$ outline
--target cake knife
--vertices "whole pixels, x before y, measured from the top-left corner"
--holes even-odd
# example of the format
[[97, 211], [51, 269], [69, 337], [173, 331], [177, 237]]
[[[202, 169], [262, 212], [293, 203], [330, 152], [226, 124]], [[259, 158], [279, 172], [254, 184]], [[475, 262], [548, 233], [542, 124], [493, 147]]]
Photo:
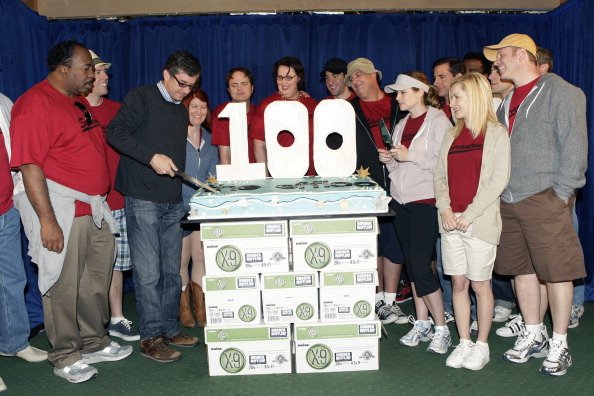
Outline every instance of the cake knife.
[[193, 177], [182, 171], [177, 170], [179, 171], [174, 171], [175, 175], [179, 176], [193, 185], [204, 188], [205, 189], [215, 193], [221, 193], [207, 184], [201, 182], [197, 179]]

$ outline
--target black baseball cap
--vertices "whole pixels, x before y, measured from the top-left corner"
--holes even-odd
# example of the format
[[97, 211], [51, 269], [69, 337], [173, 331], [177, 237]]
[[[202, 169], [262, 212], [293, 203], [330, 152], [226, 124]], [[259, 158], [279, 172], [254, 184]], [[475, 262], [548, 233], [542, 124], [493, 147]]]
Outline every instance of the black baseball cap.
[[321, 71], [320, 76], [321, 81], [325, 81], [325, 72], [328, 71], [333, 74], [337, 74], [341, 73], [346, 74], [347, 70], [347, 62], [342, 59], [338, 58], [330, 58], [326, 63], [323, 70]]

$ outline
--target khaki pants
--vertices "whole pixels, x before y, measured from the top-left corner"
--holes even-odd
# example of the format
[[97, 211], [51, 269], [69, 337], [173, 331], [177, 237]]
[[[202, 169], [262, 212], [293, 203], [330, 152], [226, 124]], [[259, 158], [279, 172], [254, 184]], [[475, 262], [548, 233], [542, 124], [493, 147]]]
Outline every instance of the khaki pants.
[[81, 359], [81, 353], [91, 353], [107, 347], [110, 343], [105, 327], [109, 319], [108, 293], [114, 256], [115, 240], [106, 222], [102, 222], [102, 228], [98, 229], [93, 222], [91, 216], [82, 216], [74, 219], [70, 233], [62, 271], [58, 280], [43, 297], [45, 329], [52, 348], [48, 355], [48, 359], [56, 368], [62, 368], [70, 365]]

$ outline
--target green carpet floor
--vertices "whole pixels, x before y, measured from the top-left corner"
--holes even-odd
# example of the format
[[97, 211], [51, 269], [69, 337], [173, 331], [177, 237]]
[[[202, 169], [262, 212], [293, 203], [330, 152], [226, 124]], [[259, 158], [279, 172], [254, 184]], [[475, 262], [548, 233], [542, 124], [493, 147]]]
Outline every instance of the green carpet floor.
[[[209, 377], [205, 349], [202, 343], [192, 348], [181, 348], [183, 358], [175, 363], [162, 364], [143, 358], [139, 352], [139, 342], [131, 342], [135, 349], [133, 355], [123, 361], [95, 364], [100, 373], [96, 379], [80, 384], [70, 384], [53, 374], [52, 366], [48, 362], [29, 363], [17, 358], [0, 357], [0, 375], [8, 386], [7, 395], [105, 395], [109, 394], [146, 395], [301, 395], [461, 395], [594, 395], [594, 303], [585, 303], [585, 314], [577, 328], [569, 330], [569, 340], [574, 363], [564, 377], [550, 377], [539, 374], [540, 359], [523, 364], [515, 364], [504, 361], [500, 355], [512, 345], [514, 339], [498, 337], [493, 331], [490, 339], [491, 361], [483, 370], [476, 372], [463, 369], [450, 369], [445, 366], [445, 356], [426, 353], [426, 342], [414, 348], [401, 346], [397, 340], [409, 330], [410, 325], [387, 325], [388, 337], [383, 336], [380, 346], [380, 370], [366, 372], [220, 377]], [[125, 311], [128, 317], [135, 321], [134, 294], [125, 294]], [[50, 345], [42, 332], [31, 341], [34, 346], [47, 349]], [[412, 305], [409, 301], [401, 306], [406, 313], [412, 313]], [[203, 339], [202, 328], [187, 331]], [[451, 334], [456, 334], [454, 326], [450, 324]], [[503, 324], [494, 324], [497, 328]]]

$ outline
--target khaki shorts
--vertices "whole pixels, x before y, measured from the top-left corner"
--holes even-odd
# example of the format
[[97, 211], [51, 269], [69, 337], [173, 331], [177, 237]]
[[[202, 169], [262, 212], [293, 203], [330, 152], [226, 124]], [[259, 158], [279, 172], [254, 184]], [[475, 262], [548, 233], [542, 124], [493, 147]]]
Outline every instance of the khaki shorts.
[[495, 272], [501, 275], [514, 275], [536, 274], [539, 280], [546, 282], [561, 282], [582, 278], [586, 276], [583, 252], [577, 235], [573, 227], [571, 209], [574, 202], [574, 196], [570, 197], [567, 204], [557, 196], [552, 187], [517, 203], [510, 204], [501, 202], [502, 231], [495, 264]]
[[472, 223], [466, 232], [455, 230], [447, 232], [441, 234], [442, 258], [443, 267], [445, 275], [465, 275], [470, 281], [485, 281], [491, 279], [495, 260], [497, 246], [482, 240], [476, 237], [471, 236]]

